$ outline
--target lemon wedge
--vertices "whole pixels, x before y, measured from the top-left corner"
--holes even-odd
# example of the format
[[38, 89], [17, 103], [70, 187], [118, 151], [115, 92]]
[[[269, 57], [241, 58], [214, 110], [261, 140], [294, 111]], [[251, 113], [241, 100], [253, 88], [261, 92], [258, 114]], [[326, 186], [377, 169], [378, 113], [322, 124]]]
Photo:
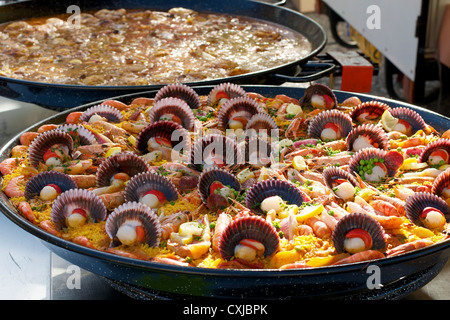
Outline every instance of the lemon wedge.
[[388, 111], [390, 110], [385, 110], [381, 117], [381, 123], [383, 127], [386, 131], [393, 131], [393, 129], [398, 122], [398, 119], [391, 115], [392, 114]]
[[105, 158], [109, 157], [122, 151], [123, 150], [119, 147], [112, 147], [114, 148], [110, 148], [105, 154]]
[[293, 159], [292, 164], [294, 169], [299, 170], [304, 170], [308, 169], [308, 167], [303, 157], [301, 156], [295, 156]]
[[321, 203], [321, 205], [311, 206], [307, 206], [304, 208], [295, 216], [297, 220], [297, 222], [302, 223], [307, 219], [315, 216], [318, 215], [324, 211], [324, 207]]
[[302, 109], [300, 105], [297, 105], [293, 103], [291, 103], [287, 106], [286, 111], [289, 115], [296, 116], [297, 114], [302, 112]]
[[417, 158], [408, 158], [404, 160], [402, 166], [398, 169], [403, 170], [414, 170], [423, 169], [429, 166], [427, 165], [429, 164], [419, 162]]

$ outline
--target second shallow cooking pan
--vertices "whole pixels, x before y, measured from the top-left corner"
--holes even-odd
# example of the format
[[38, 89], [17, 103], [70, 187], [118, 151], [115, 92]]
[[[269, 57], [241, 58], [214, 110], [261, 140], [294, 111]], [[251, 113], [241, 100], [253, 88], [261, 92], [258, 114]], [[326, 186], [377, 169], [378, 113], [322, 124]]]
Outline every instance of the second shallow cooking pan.
[[[193, 0], [156, 0], [152, 1], [138, 0], [123, 0], [109, 1], [105, 0], [93, 1], [69, 1], [65, 0], [56, 2], [42, 1], [20, 1], [16, 3], [0, 6], [0, 24], [18, 20], [66, 13], [69, 6], [77, 5], [82, 13], [102, 9], [147, 9], [159, 11], [166, 11], [175, 7], [184, 7], [200, 12], [207, 12], [234, 15], [259, 19], [269, 23], [276, 23], [292, 30], [304, 36], [311, 42], [312, 48], [309, 54], [290, 63], [256, 72], [216, 79], [200, 81], [186, 84], [193, 85], [209, 85], [226, 82], [253, 84], [273, 84], [278, 73], [291, 76], [297, 71], [299, 66], [304, 66], [323, 49], [327, 40], [325, 31], [318, 23], [298, 12], [278, 6], [255, 1], [241, 0], [218, 1], [214, 0], [197, 1]], [[113, 96], [158, 89], [164, 85], [128, 86], [97, 86], [52, 84], [0, 77], [0, 95], [16, 100], [38, 104], [44, 107], [58, 110], [75, 107], [92, 101], [104, 99]], [[333, 65], [324, 64], [316, 74], [310, 75], [305, 79], [299, 78], [298, 82], [315, 80], [335, 70]]]

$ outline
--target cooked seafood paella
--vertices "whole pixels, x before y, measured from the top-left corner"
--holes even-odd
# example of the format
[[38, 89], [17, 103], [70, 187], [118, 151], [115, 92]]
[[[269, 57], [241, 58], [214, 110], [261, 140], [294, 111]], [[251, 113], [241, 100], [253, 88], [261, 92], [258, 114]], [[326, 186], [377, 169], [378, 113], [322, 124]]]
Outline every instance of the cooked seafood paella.
[[355, 96], [339, 102], [331, 89], [321, 84], [313, 84], [306, 89], [302, 97], [268, 96], [246, 91], [239, 85], [224, 82], [212, 88], [208, 95], [199, 95], [193, 88], [180, 83], [166, 85], [151, 98], [141, 97], [126, 103], [116, 100], [107, 100], [98, 105], [69, 113], [64, 123], [44, 124], [34, 132], [25, 132], [11, 151], [11, 155], [0, 163], [2, 190], [19, 213], [31, 223], [58, 237], [93, 249], [136, 259], [200, 268], [267, 269], [311, 268], [382, 259], [432, 245], [448, 238], [450, 189], [450, 131], [438, 132], [413, 110], [403, 107], [393, 107], [378, 101], [361, 101]]

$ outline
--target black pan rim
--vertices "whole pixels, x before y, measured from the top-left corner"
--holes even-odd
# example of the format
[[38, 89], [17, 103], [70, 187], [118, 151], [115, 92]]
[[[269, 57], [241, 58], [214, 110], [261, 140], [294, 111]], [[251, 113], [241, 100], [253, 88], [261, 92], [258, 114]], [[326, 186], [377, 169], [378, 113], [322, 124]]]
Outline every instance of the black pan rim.
[[[300, 276], [316, 276], [322, 274], [336, 274], [362, 270], [369, 264], [375, 264], [381, 267], [398, 264], [436, 254], [444, 255], [444, 251], [450, 248], [450, 238], [433, 245], [395, 256], [375, 260], [335, 266], [330, 266], [302, 269], [283, 270], [273, 269], [240, 270], [222, 269], [216, 269], [176, 266], [141, 260], [134, 259], [116, 255], [85, 247], [50, 234], [31, 223], [21, 216], [7, 203], [8, 198], [0, 191], [0, 209], [7, 218], [27, 232], [48, 243], [73, 252], [112, 263], [119, 264], [125, 267], [141, 268], [151, 271], [165, 271], [179, 273], [212, 276], [255, 277], [253, 278], [264, 277], [274, 278]], [[41, 121], [19, 133], [3, 146], [0, 150], [0, 159], [8, 155], [8, 152], [12, 146], [16, 145], [21, 134], [27, 131], [34, 130], [42, 124], [49, 123], [54, 119], [60, 118], [71, 112], [86, 109], [91, 106], [101, 103], [101, 101], [96, 101], [56, 114]], [[367, 94], [359, 94], [337, 90], [333, 90], [336, 94], [355, 95], [361, 98], [388, 102], [401, 105], [423, 113], [427, 113], [446, 120], [450, 123], [450, 119], [432, 111], [410, 104]], [[302, 93], [303, 88], [293, 87], [282, 87], [258, 85], [242, 85], [248, 92], [267, 89], [286, 90], [297, 90]], [[113, 97], [109, 99], [123, 100], [138, 96], [153, 95], [158, 91], [153, 90]], [[196, 90], [210, 90], [213, 86], [192, 87]], [[444, 258], [448, 258], [448, 252]]]

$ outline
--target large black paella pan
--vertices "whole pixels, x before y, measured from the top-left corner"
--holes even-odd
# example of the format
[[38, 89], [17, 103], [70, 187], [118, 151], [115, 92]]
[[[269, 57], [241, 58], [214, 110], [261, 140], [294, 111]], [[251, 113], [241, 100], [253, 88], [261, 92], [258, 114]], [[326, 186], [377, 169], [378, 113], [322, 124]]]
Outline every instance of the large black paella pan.
[[[450, 252], [450, 242], [445, 240], [431, 246], [396, 256], [373, 261], [337, 266], [330, 266], [305, 269], [279, 270], [225, 270], [198, 268], [169, 265], [133, 259], [87, 248], [52, 235], [30, 223], [16, 212], [2, 192], [0, 206], [2, 213], [26, 232], [37, 237], [52, 251], [66, 260], [106, 279], [114, 286], [128, 292], [135, 292], [139, 296], [159, 296], [171, 298], [196, 297], [265, 299], [323, 298], [328, 299], [376, 299], [385, 298], [390, 299], [399, 298], [421, 287], [434, 278], [441, 271], [448, 259]], [[415, 106], [387, 99], [361, 94], [357, 96], [363, 101], [375, 100], [388, 103], [393, 107], [406, 107], [417, 111], [425, 121], [442, 133], [450, 127], [450, 120], [440, 115]], [[283, 94], [293, 97], [302, 97], [305, 89], [270, 86], [242, 86], [249, 92], [256, 92], [268, 97]], [[69, 112], [68, 110], [45, 120], [24, 131], [33, 131], [43, 124], [63, 122]], [[0, 161], [9, 156], [10, 151], [19, 141], [20, 133], [4, 146], [0, 154]], [[156, 91], [114, 97], [118, 100], [127, 103], [139, 96], [153, 97]], [[355, 94], [335, 91], [338, 101], [342, 101]], [[211, 86], [194, 88], [198, 93], [205, 95], [212, 90]], [[69, 111], [81, 111], [99, 103], [94, 102]], [[378, 282], [372, 281], [376, 276]]]

